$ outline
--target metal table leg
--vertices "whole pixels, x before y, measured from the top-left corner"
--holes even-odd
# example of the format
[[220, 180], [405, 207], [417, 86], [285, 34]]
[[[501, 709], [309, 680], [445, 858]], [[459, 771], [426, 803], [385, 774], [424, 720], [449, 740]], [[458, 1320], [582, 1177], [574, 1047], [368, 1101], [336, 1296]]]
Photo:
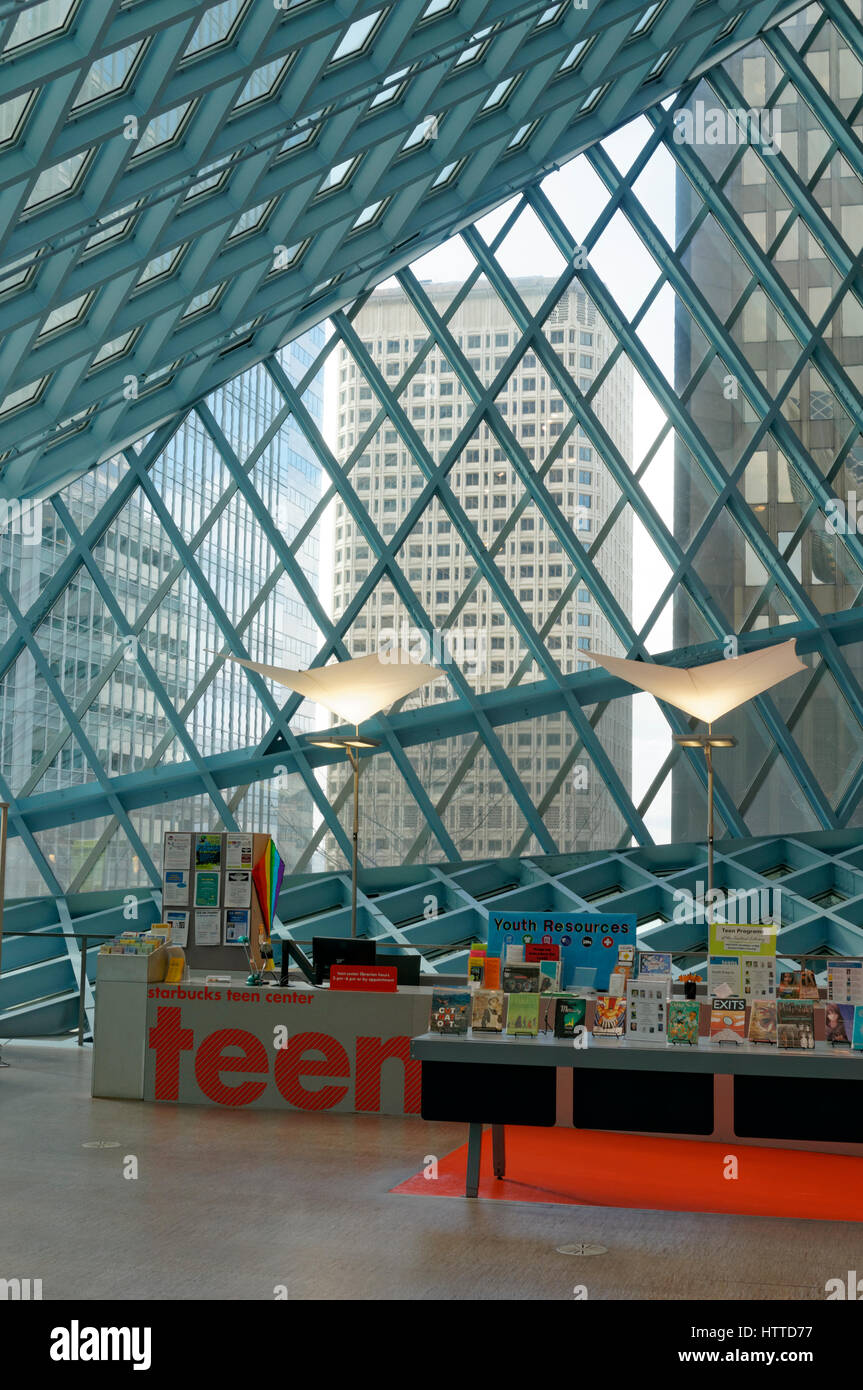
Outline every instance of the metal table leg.
[[477, 1198], [478, 1191], [483, 1125], [479, 1122], [470, 1122], [469, 1129], [467, 1165], [465, 1195], [469, 1198]]
[[505, 1177], [505, 1130], [503, 1124], [493, 1124], [492, 1129], [493, 1161], [494, 1176], [499, 1179]]

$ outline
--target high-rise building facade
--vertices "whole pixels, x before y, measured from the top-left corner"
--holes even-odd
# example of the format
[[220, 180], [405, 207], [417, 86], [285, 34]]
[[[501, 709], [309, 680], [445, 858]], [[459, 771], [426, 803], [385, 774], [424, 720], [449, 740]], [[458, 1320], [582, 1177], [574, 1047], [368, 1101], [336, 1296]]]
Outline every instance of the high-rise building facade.
[[[568, 603], [560, 599], [574, 571], [558, 536], [530, 500], [499, 548], [494, 544], [526, 492], [503, 447], [496, 424], [512, 431], [530, 466], [539, 470], [554, 447], [558, 451], [543, 480], [568, 529], [588, 549], [619, 496], [601, 460], [580, 427], [559, 444], [570, 410], [534, 352], [519, 358], [447, 477], [479, 545], [491, 552], [502, 578], [562, 673], [593, 668], [584, 653], [620, 649], [586, 583], [579, 583]], [[476, 558], [437, 498], [421, 514], [397, 554], [398, 564], [429, 619], [435, 661], [448, 648], [477, 693], [544, 678], [511, 615], [484, 579], [476, 580]], [[443, 462], [474, 410], [474, 404], [442, 351], [434, 346], [403, 388], [398, 385], [428, 337], [402, 289], [385, 287], [373, 294], [354, 322], [364, 346], [386, 382], [392, 387], [432, 461]], [[584, 750], [572, 761], [577, 737], [569, 717], [559, 714], [498, 729], [504, 751], [561, 850], [615, 845], [623, 826]], [[462, 857], [470, 859], [536, 849], [500, 768], [487, 750], [457, 741], [411, 753], [414, 767]], [[378, 754], [364, 770], [364, 862], [397, 863], [404, 857], [440, 857], [441, 850], [428, 837], [421, 812], [397, 768]], [[357, 460], [351, 476], [358, 498], [385, 539], [395, 536], [427, 478], [392, 422], [386, 422]], [[498, 295], [480, 279], [447, 324], [470, 367], [487, 387], [503, 369], [520, 336]], [[584, 292], [571, 289], [557, 302], [542, 330], [578, 389], [588, 391], [611, 350], [607, 331]], [[416, 626], [389, 580], [378, 584], [345, 638], [353, 656], [379, 650], [382, 638], [417, 641]], [[338, 457], [348, 461], [374, 416], [375, 392], [344, 346], [338, 358]], [[334, 617], [343, 615], [369, 573], [369, 547], [346, 506], [336, 506], [334, 545]], [[632, 374], [625, 360], [617, 362], [598, 391], [593, 406], [624, 458], [632, 457]], [[595, 557], [598, 570], [625, 612], [632, 612], [632, 522], [624, 512]], [[631, 714], [621, 705], [601, 719], [601, 740], [627, 788], [631, 787]], [[550, 278], [526, 277], [512, 281], [530, 312], [537, 314], [555, 284]], [[428, 282], [423, 286], [437, 313], [444, 313], [461, 286]], [[455, 697], [445, 676], [413, 699], [427, 703]], [[333, 772], [330, 792], [341, 785], [342, 772]]]
[[[268, 715], [241, 667], [213, 660], [226, 646], [226, 635], [200, 585], [205, 584], [254, 658], [296, 668], [312, 663], [321, 635], [244, 500], [233, 489], [223, 460], [197, 414], [188, 414], [150, 470], [151, 483], [193, 555], [197, 573], [190, 573], [143, 490], [136, 489], [93, 552], [103, 581], [135, 635], [124, 634], [92, 574], [83, 566], [33, 633], [51, 680], [32, 651], [23, 650], [0, 684], [0, 769], [15, 798], [42, 794], [96, 779], [99, 766], [110, 776], [141, 772], [164, 761], [186, 761], [190, 755], [138, 662], [139, 653], [147, 660], [197, 752], [205, 757], [254, 744], [268, 732]], [[64, 891], [147, 884], [149, 876], [116, 819], [107, 818], [39, 833], [38, 845]], [[289, 418], [253, 465], [251, 481], [282, 535], [291, 542], [321, 498], [321, 467], [305, 437]], [[21, 523], [13, 510], [0, 534], [0, 563], [16, 604], [25, 615], [70, 549], [70, 541], [48, 498]], [[276, 778], [224, 793], [241, 827], [271, 831], [290, 864], [314, 833], [309, 799]], [[214, 393], [206, 403], [241, 463], [265, 433], [282, 402], [266, 370], [256, 367]], [[160, 865], [162, 831], [181, 825], [206, 829], [220, 823], [213, 802], [201, 795], [192, 801], [133, 813], [131, 822], [155, 865]], [[93, 470], [58, 495], [81, 532], [100, 512], [129, 469], [125, 459], [114, 459]], [[10, 841], [9, 894], [14, 897], [45, 892], [44, 882], [18, 839]], [[294, 381], [303, 378], [325, 340], [318, 327], [279, 353], [284, 369]], [[299, 550], [298, 559], [313, 588], [318, 586], [319, 542], [316, 527]], [[314, 421], [322, 425], [322, 380], [318, 376], [303, 398]], [[72, 731], [52, 686], [52, 678], [76, 718], [83, 737]], [[297, 732], [311, 726], [311, 716], [300, 714], [292, 723]], [[0, 641], [9, 636], [13, 628], [7, 613]]]
[[[831, 154], [828, 133], [760, 40], [724, 62], [723, 68], [741, 101], [730, 108], [758, 114], [768, 143], [741, 148], [727, 139], [696, 150], [747, 232], [766, 255], [781, 281], [858, 388], [863, 380], [863, 311], [851, 292], [822, 324], [842, 280], [823, 243], [811, 232], [812, 215], [795, 216], [772, 171], [780, 154], [802, 185], [810, 185], [817, 209], [855, 256], [863, 245], [863, 204], [860, 181], [838, 151]], [[780, 418], [840, 499], [855, 491], [863, 499], [863, 446], [859, 439], [841, 456], [854, 423], [811, 361], [783, 393], [801, 346], [772, 300], [760, 287], [748, 293], [746, 268], [714, 218], [702, 223], [684, 251], [684, 266], [731, 333], [770, 397], [782, 397]], [[773, 429], [762, 436], [737, 485], [814, 609], [827, 614], [855, 604], [863, 576], [818, 512], [808, 518], [812, 493]], [[695, 569], [730, 635], [791, 623], [804, 615], [790, 586], [768, 585], [768, 571], [725, 509], [699, 548]], [[753, 712], [745, 707], [723, 721], [723, 731], [737, 735], [741, 746], [716, 766], [752, 834], [819, 828], [785, 761], [770, 756], [770, 741]], [[761, 420], [725, 365], [703, 375], [693, 391], [707, 347], [687, 312], [678, 304], [675, 340], [675, 387], [725, 470], [735, 468]], [[859, 732], [831, 675], [825, 671], [798, 707], [801, 678], [775, 693], [798, 747], [833, 805], [841, 794], [859, 757]], [[781, 26], [794, 50], [806, 49], [805, 66], [847, 119], [860, 101], [860, 64], [832, 24], [809, 36], [820, 12], [813, 6], [800, 11]], [[688, 545], [700, 525], [712, 491], [681, 443], [675, 475], [674, 530], [680, 544]], [[704, 800], [687, 768], [674, 773], [672, 838], [703, 839]], [[675, 604], [674, 646], [683, 646], [713, 637], [682, 591]], [[698, 195], [682, 172], [677, 178], [677, 237], [686, 238], [701, 205]], [[702, 120], [727, 106], [705, 81], [693, 94], [689, 107], [702, 103]], [[854, 647], [845, 656], [859, 673]]]

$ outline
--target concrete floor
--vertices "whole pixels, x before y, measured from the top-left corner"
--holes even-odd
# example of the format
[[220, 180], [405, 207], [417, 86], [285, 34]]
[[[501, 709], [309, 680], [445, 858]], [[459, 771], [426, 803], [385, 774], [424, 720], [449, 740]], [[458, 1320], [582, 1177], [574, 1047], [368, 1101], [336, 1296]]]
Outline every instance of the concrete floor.
[[[1, 1051], [11, 1066], [0, 1071], [0, 1278], [42, 1278], [44, 1299], [273, 1299], [276, 1285], [286, 1285], [289, 1299], [569, 1299], [576, 1285], [586, 1285], [589, 1299], [823, 1300], [825, 1280], [863, 1269], [863, 1229], [857, 1224], [646, 1211], [389, 1196], [388, 1188], [421, 1168], [425, 1154], [443, 1154], [464, 1141], [465, 1127], [383, 1117], [246, 1112], [90, 1099], [90, 1050], [67, 1045], [10, 1042]], [[555, 1247], [577, 1241], [605, 1244], [609, 1253], [595, 1257], [561, 1256]], [[137, 1181], [121, 1175], [130, 1154], [139, 1162]]]

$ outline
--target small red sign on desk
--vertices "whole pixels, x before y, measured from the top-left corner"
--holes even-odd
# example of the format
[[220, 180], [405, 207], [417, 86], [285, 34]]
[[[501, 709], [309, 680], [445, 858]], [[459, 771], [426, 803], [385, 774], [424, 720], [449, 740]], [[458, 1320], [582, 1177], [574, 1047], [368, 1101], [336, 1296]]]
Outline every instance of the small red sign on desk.
[[397, 992], [398, 971], [395, 966], [333, 964], [330, 968], [330, 989], [337, 990], [380, 992]]

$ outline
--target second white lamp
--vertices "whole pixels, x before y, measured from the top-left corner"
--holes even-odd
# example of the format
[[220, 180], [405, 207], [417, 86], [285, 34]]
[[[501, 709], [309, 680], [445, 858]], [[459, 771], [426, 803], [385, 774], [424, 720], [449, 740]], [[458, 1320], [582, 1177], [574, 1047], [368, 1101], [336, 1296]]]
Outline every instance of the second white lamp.
[[708, 893], [713, 890], [714, 804], [712, 749], [719, 747], [732, 747], [737, 743], [733, 737], [712, 734], [713, 721], [788, 677], [807, 669], [796, 653], [796, 638], [737, 657], [731, 657], [697, 667], [682, 668], [588, 652], [582, 653], [612, 674], [707, 723], [707, 733], [674, 735], [674, 741], [684, 747], [700, 747], [704, 751], [707, 767], [708, 813]]

